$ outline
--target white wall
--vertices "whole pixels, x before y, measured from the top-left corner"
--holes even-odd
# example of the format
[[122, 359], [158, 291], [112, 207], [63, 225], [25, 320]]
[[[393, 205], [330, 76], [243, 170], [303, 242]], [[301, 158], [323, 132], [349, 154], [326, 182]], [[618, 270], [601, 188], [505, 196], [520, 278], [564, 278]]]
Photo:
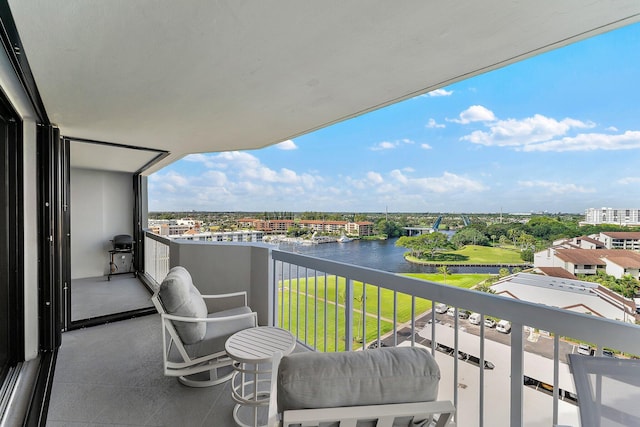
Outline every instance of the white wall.
[[170, 267], [180, 265], [186, 268], [191, 274], [194, 284], [202, 294], [218, 294], [242, 291], [247, 291], [249, 305], [258, 315], [258, 323], [262, 326], [271, 325], [273, 301], [272, 269], [270, 257], [270, 249], [267, 245], [227, 242], [227, 243], [188, 241], [172, 241], [170, 245]]
[[112, 248], [111, 239], [118, 234], [126, 234], [133, 235], [133, 219], [134, 199], [132, 174], [71, 168], [71, 275], [72, 279], [107, 275], [109, 271], [109, 261], [108, 250]]

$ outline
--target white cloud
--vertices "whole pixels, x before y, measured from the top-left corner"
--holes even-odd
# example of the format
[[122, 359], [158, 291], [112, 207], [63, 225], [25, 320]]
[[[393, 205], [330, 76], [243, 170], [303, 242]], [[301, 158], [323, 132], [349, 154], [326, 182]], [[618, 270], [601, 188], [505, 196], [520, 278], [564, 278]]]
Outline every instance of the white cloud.
[[420, 96], [427, 97], [434, 97], [451, 96], [453, 93], [453, 91], [448, 91], [444, 89], [437, 89], [422, 95]]
[[446, 171], [439, 177], [434, 177], [412, 178], [408, 177], [399, 170], [395, 169], [390, 174], [397, 182], [406, 186], [411, 189], [428, 192], [439, 193], [444, 193], [452, 191], [463, 192], [476, 192], [488, 190], [482, 183]]
[[518, 185], [525, 188], [532, 188], [541, 191], [558, 195], [559, 194], [590, 193], [596, 192], [595, 190], [572, 184], [566, 184], [562, 183], [538, 180], [530, 180], [528, 181], [518, 181]]
[[640, 177], [625, 177], [627, 178], [623, 178], [616, 181], [618, 184], [625, 185], [632, 184], [636, 184], [640, 183]]
[[373, 184], [380, 184], [384, 182], [384, 179], [383, 179], [381, 174], [376, 172], [371, 171], [366, 174], [366, 175], [369, 182]]
[[616, 132], [619, 130], [614, 126], [610, 126], [606, 128], [607, 131]]
[[526, 152], [529, 145], [547, 141], [555, 137], [564, 135], [572, 129], [580, 129], [593, 127], [595, 125], [590, 122], [584, 122], [570, 118], [566, 118], [560, 121], [538, 114], [521, 120], [513, 119], [501, 120], [489, 125], [489, 132], [477, 130], [468, 135], [462, 137], [461, 140], [465, 140], [477, 144], [488, 146], [501, 146], [522, 147]]
[[473, 122], [491, 122], [496, 120], [494, 113], [490, 110], [483, 106], [479, 105], [473, 105], [459, 114], [459, 119], [447, 119], [447, 121], [453, 122], [461, 124], [467, 124]]
[[398, 147], [402, 144], [414, 144], [416, 143], [412, 140], [408, 139], [404, 138], [406, 139], [397, 140], [392, 142], [388, 141], [385, 141], [378, 143], [370, 148], [373, 151], [380, 151], [385, 150], [394, 149]]
[[432, 149], [432, 148], [429, 144], [425, 143], [423, 143], [422, 145], [421, 143], [421, 148], [424, 149], [429, 150], [427, 149]]
[[294, 150], [298, 149], [297, 145], [291, 140], [287, 140], [275, 145], [275, 147], [281, 150]]
[[435, 119], [431, 118], [430, 118], [426, 126], [428, 128], [445, 128], [446, 126], [445, 124], [441, 124], [437, 123]]
[[573, 137], [567, 137], [560, 139], [547, 141], [535, 144], [526, 145], [522, 147], [522, 151], [531, 152], [531, 151], [554, 152], [583, 151], [593, 151], [598, 150], [611, 151], [636, 149], [640, 148], [640, 131], [627, 131], [623, 134], [615, 135], [594, 133], [590, 134], [580, 134]]
[[396, 144], [392, 142], [384, 141], [379, 143], [372, 147], [371, 146], [371, 150], [376, 151], [384, 150], [393, 149], [397, 147], [397, 144]]

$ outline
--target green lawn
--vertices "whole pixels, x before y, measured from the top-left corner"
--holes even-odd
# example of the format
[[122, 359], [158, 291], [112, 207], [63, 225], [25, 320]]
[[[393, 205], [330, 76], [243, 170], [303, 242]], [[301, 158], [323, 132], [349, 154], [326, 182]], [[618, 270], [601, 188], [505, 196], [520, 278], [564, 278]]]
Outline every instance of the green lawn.
[[406, 273], [404, 275], [423, 280], [431, 281], [468, 289], [492, 276], [491, 274], [447, 274], [446, 277], [439, 273]]
[[468, 245], [461, 249], [437, 254], [433, 259], [426, 259], [409, 256], [406, 257], [408, 261], [424, 264], [449, 264], [453, 265], [476, 264], [524, 264], [524, 262], [520, 257], [520, 253], [518, 250], [472, 245]]
[[[346, 347], [344, 340], [345, 333], [344, 326], [345, 315], [344, 305], [346, 282], [345, 278], [328, 275], [296, 280], [286, 280], [279, 285], [279, 307], [284, 307], [284, 319], [281, 326], [289, 330], [301, 341], [321, 351], [336, 351], [336, 329], [338, 334], [337, 349], [342, 352]], [[381, 318], [379, 335], [383, 335], [393, 329], [393, 291], [382, 288], [380, 298], [380, 308], [378, 308], [378, 286], [368, 285], [364, 286], [362, 282], [353, 281], [353, 305], [358, 312], [354, 311], [353, 349], [361, 345], [362, 325], [362, 318], [366, 318], [366, 343], [376, 339], [378, 335], [377, 315], [379, 309]], [[460, 275], [455, 274], [446, 276], [447, 285], [469, 288], [490, 276], [486, 274]], [[398, 325], [409, 321], [411, 317], [411, 295], [397, 293], [396, 321]], [[419, 314], [431, 309], [431, 301], [415, 298], [415, 313]], [[411, 277], [443, 283], [443, 274], [406, 274]], [[363, 292], [366, 288], [366, 316], [361, 315]], [[325, 348], [325, 317], [327, 335]], [[278, 323], [282, 320], [278, 310]], [[336, 309], [338, 314], [336, 328]], [[318, 300], [316, 311], [316, 296]], [[327, 304], [322, 303], [326, 298]], [[288, 313], [292, 313], [291, 319]]]

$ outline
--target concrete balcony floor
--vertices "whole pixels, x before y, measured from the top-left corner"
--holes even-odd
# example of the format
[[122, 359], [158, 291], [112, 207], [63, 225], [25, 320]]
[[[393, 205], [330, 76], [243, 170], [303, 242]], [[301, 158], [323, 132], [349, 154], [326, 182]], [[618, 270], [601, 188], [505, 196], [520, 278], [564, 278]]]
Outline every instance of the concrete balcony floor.
[[161, 326], [160, 315], [150, 315], [142, 317], [64, 333], [62, 345], [59, 351], [47, 421], [48, 426], [234, 426], [232, 415], [233, 405], [229, 382], [217, 386], [205, 388], [191, 388], [181, 385], [176, 379], [163, 376]]

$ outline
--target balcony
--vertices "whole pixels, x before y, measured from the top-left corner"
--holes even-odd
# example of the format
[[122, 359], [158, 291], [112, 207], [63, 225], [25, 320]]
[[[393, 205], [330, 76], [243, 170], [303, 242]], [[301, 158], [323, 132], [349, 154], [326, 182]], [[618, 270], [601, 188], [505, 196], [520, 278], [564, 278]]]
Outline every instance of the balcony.
[[[145, 269], [148, 276], [160, 282], [171, 265], [183, 265], [191, 271], [195, 282], [203, 292], [248, 291], [251, 305], [259, 314], [259, 323], [277, 325], [288, 329], [297, 337], [299, 350], [332, 351], [356, 350], [385, 345], [424, 345], [432, 351], [442, 371], [440, 398], [452, 400], [458, 409], [457, 426], [518, 426], [579, 425], [574, 386], [568, 370], [566, 354], [575, 351], [571, 339], [589, 342], [600, 354], [603, 348], [615, 349], [628, 355], [640, 354], [640, 327], [633, 325], [487, 294], [414, 279], [385, 272], [276, 250], [265, 245], [175, 242], [147, 233], [145, 237]], [[161, 374], [160, 321], [157, 314], [64, 334], [53, 389], [48, 425], [67, 425], [71, 422], [140, 425], [233, 425], [231, 414], [232, 402], [228, 384], [206, 389], [188, 389]], [[511, 331], [506, 335], [481, 324], [476, 326], [456, 315], [437, 314], [428, 307], [442, 302], [460, 311], [468, 310], [511, 322]]]

